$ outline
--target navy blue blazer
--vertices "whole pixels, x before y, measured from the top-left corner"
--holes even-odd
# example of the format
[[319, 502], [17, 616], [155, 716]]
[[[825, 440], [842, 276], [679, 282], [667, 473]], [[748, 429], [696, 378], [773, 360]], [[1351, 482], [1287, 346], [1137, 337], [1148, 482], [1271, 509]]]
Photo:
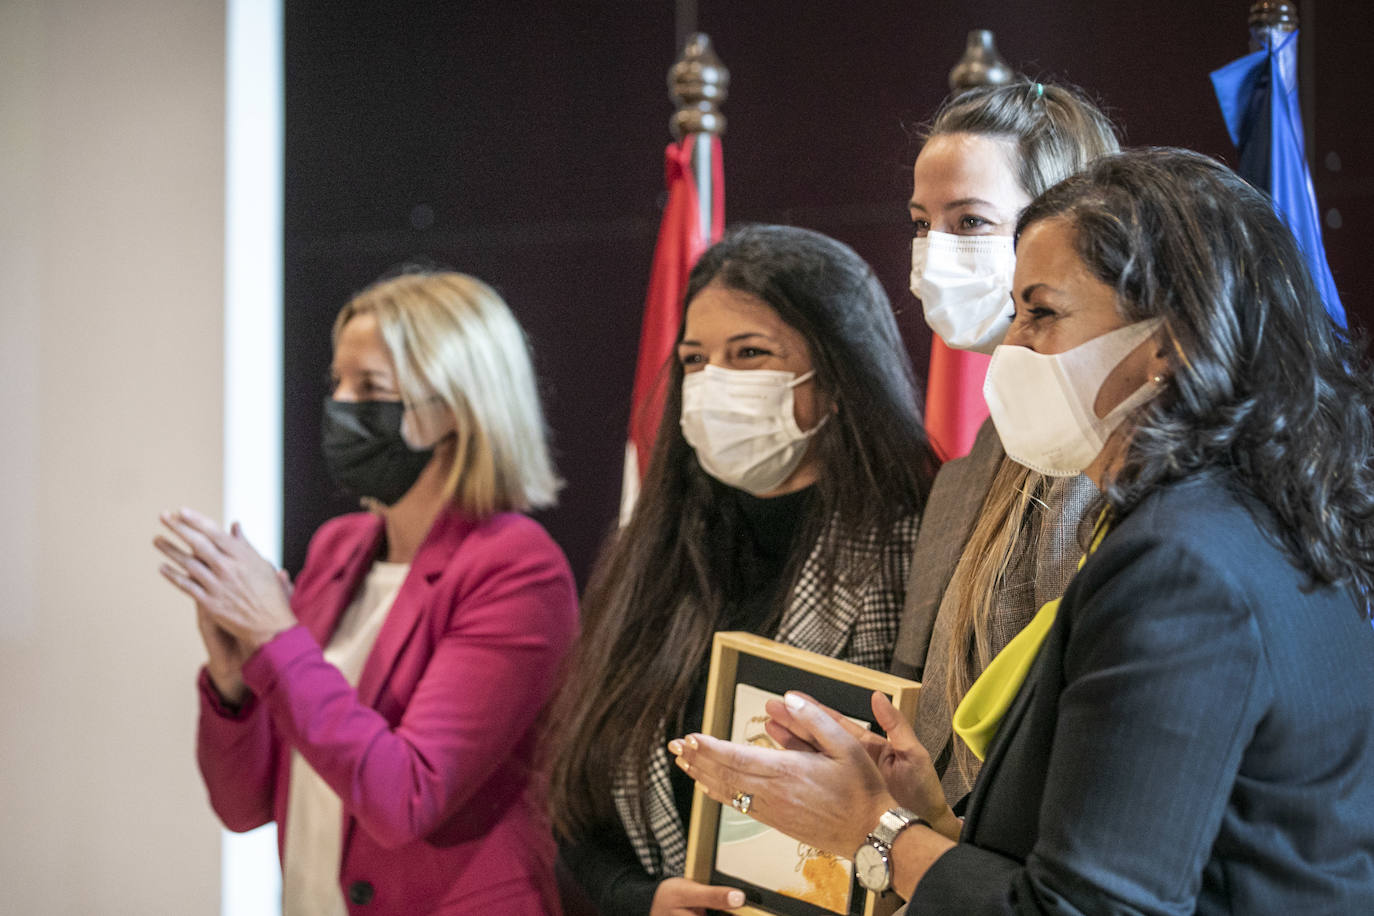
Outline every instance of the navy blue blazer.
[[1160, 489], [1116, 525], [1067, 588], [1056, 620], [1018, 696], [1001, 724], [971, 796], [960, 844], [939, 858], [917, 886], [909, 913], [1200, 914], [1374, 914], [1374, 631], [1347, 589], [1310, 589], [1269, 533], [1275, 526], [1263, 507], [1228, 488], [1223, 475], [1206, 475]]

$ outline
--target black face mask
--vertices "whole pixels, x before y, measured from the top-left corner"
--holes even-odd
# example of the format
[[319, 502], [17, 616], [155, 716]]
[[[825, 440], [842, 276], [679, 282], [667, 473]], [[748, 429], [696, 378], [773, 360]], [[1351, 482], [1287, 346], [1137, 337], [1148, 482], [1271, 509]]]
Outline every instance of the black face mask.
[[407, 445], [401, 433], [404, 405], [400, 402], [371, 401], [347, 402], [325, 398], [322, 425], [322, 450], [329, 473], [336, 484], [353, 495], [375, 499], [386, 505], [393, 505], [412, 487], [433, 454], [433, 450], [415, 451]]

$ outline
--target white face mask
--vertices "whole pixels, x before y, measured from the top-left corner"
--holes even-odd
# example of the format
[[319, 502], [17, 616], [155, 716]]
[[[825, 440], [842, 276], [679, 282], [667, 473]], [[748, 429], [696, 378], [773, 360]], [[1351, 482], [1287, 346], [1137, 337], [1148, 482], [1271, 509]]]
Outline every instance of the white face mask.
[[1130, 412], [1153, 397], [1159, 388], [1149, 380], [1100, 419], [1093, 407], [1103, 383], [1115, 368], [1162, 324], [1160, 319], [1150, 319], [1109, 332], [1062, 353], [1045, 355], [1020, 346], [1000, 346], [995, 349], [984, 384], [984, 394], [992, 419], [1008, 457], [1047, 476], [1066, 477], [1080, 474], [1101, 452], [1112, 432]]
[[800, 464], [810, 440], [826, 419], [805, 433], [795, 423], [793, 389], [814, 375], [814, 371], [798, 377], [792, 372], [764, 370], [732, 370], [709, 365], [684, 377], [682, 385], [682, 411], [680, 423], [686, 441], [692, 446], [704, 471], [724, 484], [757, 495], [779, 488]]
[[926, 236], [913, 239], [910, 289], [921, 300], [927, 325], [951, 348], [989, 353], [1001, 343], [1014, 315], [1011, 293], [1014, 264], [1014, 239], [1010, 236], [962, 236], [930, 231]]

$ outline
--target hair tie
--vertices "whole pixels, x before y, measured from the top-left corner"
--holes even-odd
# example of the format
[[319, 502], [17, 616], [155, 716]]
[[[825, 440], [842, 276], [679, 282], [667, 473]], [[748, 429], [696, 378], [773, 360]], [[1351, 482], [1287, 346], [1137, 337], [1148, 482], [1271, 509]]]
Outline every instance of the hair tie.
[[1037, 82], [1034, 84], [1036, 92], [1036, 98], [1043, 98], [1044, 90], [1043, 83]]

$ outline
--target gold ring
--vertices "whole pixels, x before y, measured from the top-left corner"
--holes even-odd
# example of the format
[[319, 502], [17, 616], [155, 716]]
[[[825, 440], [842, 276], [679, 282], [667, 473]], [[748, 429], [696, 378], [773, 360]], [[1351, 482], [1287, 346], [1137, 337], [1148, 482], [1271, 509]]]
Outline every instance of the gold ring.
[[747, 815], [752, 806], [753, 795], [750, 793], [736, 792], [731, 801], [731, 806], [741, 813]]

